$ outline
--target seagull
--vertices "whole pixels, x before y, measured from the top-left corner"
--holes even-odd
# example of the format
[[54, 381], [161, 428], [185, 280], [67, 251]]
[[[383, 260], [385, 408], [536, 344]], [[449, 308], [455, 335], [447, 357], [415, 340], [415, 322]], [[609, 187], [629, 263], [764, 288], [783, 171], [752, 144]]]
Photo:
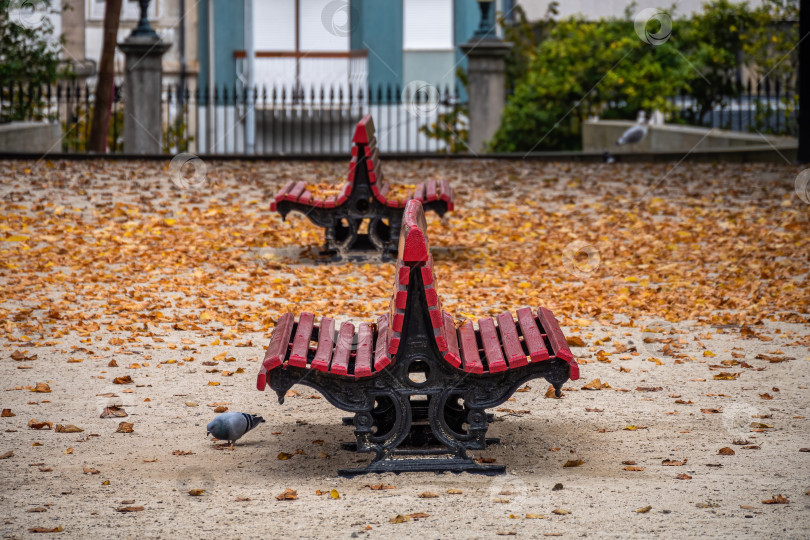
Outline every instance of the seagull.
[[232, 448], [235, 441], [239, 439], [249, 431], [265, 421], [262, 417], [239, 412], [228, 412], [218, 416], [207, 425], [206, 438], [209, 434], [214, 436], [216, 439], [228, 441]]
[[637, 121], [636, 124], [624, 132], [621, 137], [617, 140], [616, 145], [619, 146], [630, 144], [634, 145], [642, 141], [646, 137], [648, 130], [648, 125], [647, 125], [645, 112], [643, 110], [638, 113]]

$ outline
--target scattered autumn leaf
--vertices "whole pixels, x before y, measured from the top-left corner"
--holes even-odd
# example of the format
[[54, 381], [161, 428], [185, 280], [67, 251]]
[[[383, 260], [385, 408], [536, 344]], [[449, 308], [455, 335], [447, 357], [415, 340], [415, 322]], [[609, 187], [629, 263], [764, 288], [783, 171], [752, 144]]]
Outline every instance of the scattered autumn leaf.
[[43, 382], [38, 382], [34, 388], [33, 387], [32, 392], [41, 393], [50, 393], [51, 391], [50, 387], [47, 383]]
[[58, 433], [79, 433], [84, 431], [83, 429], [71, 424], [64, 425], [58, 424], [55, 427], [54, 431]]
[[287, 488], [280, 494], [276, 496], [276, 500], [282, 501], [297, 500], [298, 496], [297, 491]]
[[118, 427], [116, 431], [116, 433], [133, 433], [134, 431], [134, 424], [132, 423], [124, 422], [120, 422]]
[[123, 513], [128, 513], [144, 511], [146, 507], [142, 506], [126, 506], [122, 507], [116, 508], [116, 512]]

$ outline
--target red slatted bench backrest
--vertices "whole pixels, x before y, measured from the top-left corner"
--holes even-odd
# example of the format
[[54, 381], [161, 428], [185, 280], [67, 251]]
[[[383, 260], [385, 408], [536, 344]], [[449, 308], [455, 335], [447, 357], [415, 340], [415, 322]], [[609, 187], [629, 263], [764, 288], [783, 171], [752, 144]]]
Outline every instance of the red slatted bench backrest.
[[441, 302], [436, 289], [436, 278], [433, 265], [433, 259], [430, 253], [426, 222], [422, 204], [417, 200], [409, 200], [405, 207], [400, 235], [394, 290], [389, 313], [390, 336], [389, 353], [395, 355], [398, 349], [404, 322], [405, 310], [408, 304], [409, 285], [413, 270], [418, 268], [422, 279], [430, 322], [438, 348], [448, 361], [456, 365], [457, 354], [448, 355], [447, 333], [455, 330], [452, 323], [448, 326], [442, 311]]

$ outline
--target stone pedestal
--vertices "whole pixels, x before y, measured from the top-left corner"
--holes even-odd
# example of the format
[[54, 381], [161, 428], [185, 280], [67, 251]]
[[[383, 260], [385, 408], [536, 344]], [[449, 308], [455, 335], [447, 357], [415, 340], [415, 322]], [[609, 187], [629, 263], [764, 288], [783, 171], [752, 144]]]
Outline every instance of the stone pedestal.
[[124, 152], [135, 154], [159, 154], [162, 150], [161, 146], [162, 128], [161, 115], [162, 55], [170, 48], [170, 44], [161, 41], [157, 35], [143, 36], [130, 35], [126, 40], [118, 44], [119, 49], [125, 54], [125, 85]]
[[469, 146], [472, 152], [480, 152], [484, 150], [484, 143], [493, 137], [499, 126], [506, 96], [505, 83], [505, 58], [513, 44], [497, 39], [486, 39], [480, 40], [475, 38], [460, 46], [461, 51], [467, 56], [468, 62], [469, 128]]

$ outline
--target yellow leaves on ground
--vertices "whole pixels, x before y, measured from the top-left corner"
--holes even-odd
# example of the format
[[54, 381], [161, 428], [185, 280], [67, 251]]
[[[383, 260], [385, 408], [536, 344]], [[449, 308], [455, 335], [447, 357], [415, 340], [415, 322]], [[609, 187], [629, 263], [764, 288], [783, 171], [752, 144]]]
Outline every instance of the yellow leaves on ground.
[[579, 467], [580, 466], [585, 464], [585, 461], [581, 459], [578, 459], [574, 460], [569, 460], [565, 463], [563, 464], [563, 468]]

